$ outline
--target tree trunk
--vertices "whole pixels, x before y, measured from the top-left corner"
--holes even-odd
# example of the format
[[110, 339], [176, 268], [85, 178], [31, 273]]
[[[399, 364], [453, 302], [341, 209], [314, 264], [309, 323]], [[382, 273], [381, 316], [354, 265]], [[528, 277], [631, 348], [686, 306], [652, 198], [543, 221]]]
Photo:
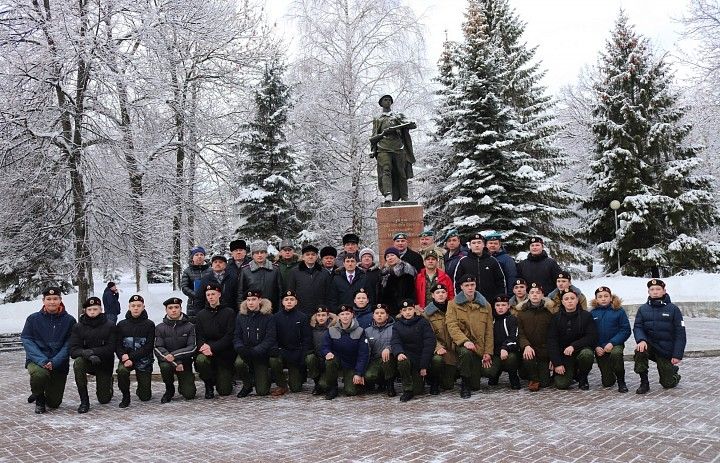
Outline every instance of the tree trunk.
[[173, 88], [174, 97], [173, 106], [177, 141], [176, 156], [175, 198], [176, 202], [175, 213], [173, 217], [172, 251], [173, 277], [173, 290], [178, 290], [180, 287], [180, 281], [182, 268], [181, 253], [181, 233], [183, 200], [185, 196], [184, 168], [185, 156], [184, 123], [182, 95], [179, 85], [177, 74], [177, 69], [173, 66], [171, 69], [171, 77]]

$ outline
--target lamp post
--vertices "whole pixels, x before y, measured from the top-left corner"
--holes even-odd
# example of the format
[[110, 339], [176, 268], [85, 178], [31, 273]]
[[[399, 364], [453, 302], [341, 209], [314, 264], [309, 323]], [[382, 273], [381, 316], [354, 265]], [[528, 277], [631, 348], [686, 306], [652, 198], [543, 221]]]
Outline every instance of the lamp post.
[[622, 275], [621, 270], [620, 258], [619, 249], [618, 226], [618, 210], [621, 206], [620, 201], [616, 200], [612, 200], [610, 203], [610, 208], [614, 211], [615, 221], [616, 248], [617, 262], [617, 270], [619, 275]]

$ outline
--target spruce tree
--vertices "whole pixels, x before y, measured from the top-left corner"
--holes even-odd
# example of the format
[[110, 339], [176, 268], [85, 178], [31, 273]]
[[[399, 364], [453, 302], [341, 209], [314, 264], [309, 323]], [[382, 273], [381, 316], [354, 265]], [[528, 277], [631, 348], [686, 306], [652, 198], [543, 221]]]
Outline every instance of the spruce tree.
[[[595, 85], [597, 100], [593, 113], [595, 120], [593, 130], [596, 142], [595, 159], [591, 164], [590, 193], [584, 205], [590, 212], [587, 230], [588, 238], [597, 245], [607, 269], [616, 268], [618, 248], [622, 267], [625, 274], [656, 277], [683, 269], [709, 269], [717, 267], [720, 257], [716, 247], [704, 242], [698, 234], [720, 223], [720, 218], [711, 193], [711, 177], [693, 174], [698, 164], [699, 149], [688, 146], [685, 140], [692, 127], [683, 120], [686, 110], [678, 105], [678, 94], [672, 89], [671, 72], [665, 61], [654, 57], [647, 40], [635, 33], [622, 11], [601, 56], [600, 79]], [[620, 201], [619, 230], [616, 236], [614, 213], [609, 207], [612, 200]]]
[[285, 66], [276, 58], [267, 63], [255, 99], [256, 112], [254, 120], [245, 126], [245, 139], [239, 146], [240, 156], [236, 203], [239, 220], [234, 234], [249, 239], [268, 239], [272, 241], [286, 238], [295, 239], [303, 230], [303, 226], [309, 218], [309, 208], [302, 207], [307, 197], [307, 182], [300, 178], [297, 159], [286, 139], [285, 131], [291, 106], [291, 89], [283, 80]]

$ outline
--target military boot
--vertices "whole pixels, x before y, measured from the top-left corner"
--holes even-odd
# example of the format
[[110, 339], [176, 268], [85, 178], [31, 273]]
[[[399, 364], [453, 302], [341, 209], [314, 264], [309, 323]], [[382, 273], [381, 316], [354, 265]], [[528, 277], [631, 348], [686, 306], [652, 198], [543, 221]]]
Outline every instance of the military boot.
[[472, 394], [470, 384], [469, 378], [463, 377], [461, 379], [461, 385], [460, 396], [463, 400], [464, 399], [470, 398]]
[[394, 379], [388, 379], [390, 380], [386, 380], [386, 389], [388, 397], [395, 397], [397, 394], [395, 388], [395, 384]]
[[494, 386], [499, 384], [499, 378], [501, 374], [501, 371], [498, 371], [498, 373], [492, 377], [488, 379], [488, 385], [490, 386]]
[[513, 370], [508, 372], [508, 373], [510, 384], [511, 389], [515, 390], [519, 390], [521, 388], [520, 381], [517, 370]]
[[578, 386], [580, 390], [589, 390], [588, 374], [578, 374]]
[[130, 404], [130, 393], [128, 392], [122, 392], [122, 398], [119, 404], [119, 408], [127, 408]]
[[27, 399], [27, 402], [30, 403], [34, 403], [36, 399], [36, 395], [34, 394], [30, 394]]
[[405, 391], [401, 394], [400, 401], [401, 402], [406, 402], [410, 400], [414, 397], [414, 395], [412, 391]]
[[172, 401], [173, 398], [175, 393], [175, 389], [174, 384], [170, 383], [165, 385], [166, 389], [165, 392], [161, 398], [161, 404], [167, 403], [171, 401]]
[[640, 373], [640, 385], [636, 391], [636, 394], [646, 394], [650, 389], [648, 377], [648, 373], [646, 372], [644, 373]]
[[440, 382], [438, 378], [431, 378], [430, 381], [430, 385], [429, 394], [432, 395], [439, 395], [440, 391]]
[[322, 393], [322, 388], [320, 384], [320, 380], [319, 379], [315, 379], [314, 382], [314, 387], [312, 391], [312, 395], [321, 395]]
[[618, 392], [623, 393], [627, 393], [628, 389], [625, 380], [624, 371], [621, 375], [617, 375], [617, 380]]
[[204, 383], [205, 387], [205, 393], [204, 395], [205, 399], [210, 399], [214, 398], [214, 385], [210, 382], [206, 382]]
[[39, 396], [35, 396], [35, 413], [38, 414], [42, 414], [46, 413], [46, 410], [45, 399], [44, 395], [37, 395]]
[[87, 413], [90, 407], [88, 391], [86, 386], [80, 387], [79, 385], [78, 390], [81, 402], [77, 410], [77, 413], [82, 414]]
[[335, 383], [329, 385], [328, 389], [325, 395], [325, 399], [327, 400], [331, 400], [335, 399], [338, 395], [338, 388], [337, 381], [333, 382]]

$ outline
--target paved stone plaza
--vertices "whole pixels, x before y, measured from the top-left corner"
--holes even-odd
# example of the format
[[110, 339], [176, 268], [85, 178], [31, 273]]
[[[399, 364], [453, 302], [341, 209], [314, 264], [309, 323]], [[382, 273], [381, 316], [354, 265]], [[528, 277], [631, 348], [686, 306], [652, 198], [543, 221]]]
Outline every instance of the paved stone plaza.
[[[90, 414], [77, 415], [78, 398], [71, 373], [61, 409], [35, 416], [32, 405], [27, 404], [28, 379], [23, 367], [24, 352], [2, 353], [0, 461], [120, 461], [147, 462], [296, 461], [486, 461], [529, 462], [570, 461], [703, 462], [720, 461], [720, 358], [686, 358], [681, 369], [682, 381], [678, 389], [663, 391], [657, 383], [657, 372], [651, 372], [652, 392], [643, 397], [631, 393], [620, 395], [613, 389], [600, 389], [597, 369], [591, 374], [591, 391], [510, 391], [504, 381], [496, 390], [485, 388], [468, 400], [460, 400], [457, 390], [436, 397], [424, 396], [405, 405], [384, 396], [341, 397], [331, 402], [309, 395], [309, 383], [304, 393], [275, 398], [266, 397], [199, 399], [189, 402], [178, 399], [169, 404], [159, 405], [162, 383], [154, 382], [154, 399], [142, 404], [134, 396], [130, 409], [118, 409], [118, 391], [110, 404], [102, 406], [92, 401]], [[637, 387], [637, 375], [628, 374], [630, 388]]]

